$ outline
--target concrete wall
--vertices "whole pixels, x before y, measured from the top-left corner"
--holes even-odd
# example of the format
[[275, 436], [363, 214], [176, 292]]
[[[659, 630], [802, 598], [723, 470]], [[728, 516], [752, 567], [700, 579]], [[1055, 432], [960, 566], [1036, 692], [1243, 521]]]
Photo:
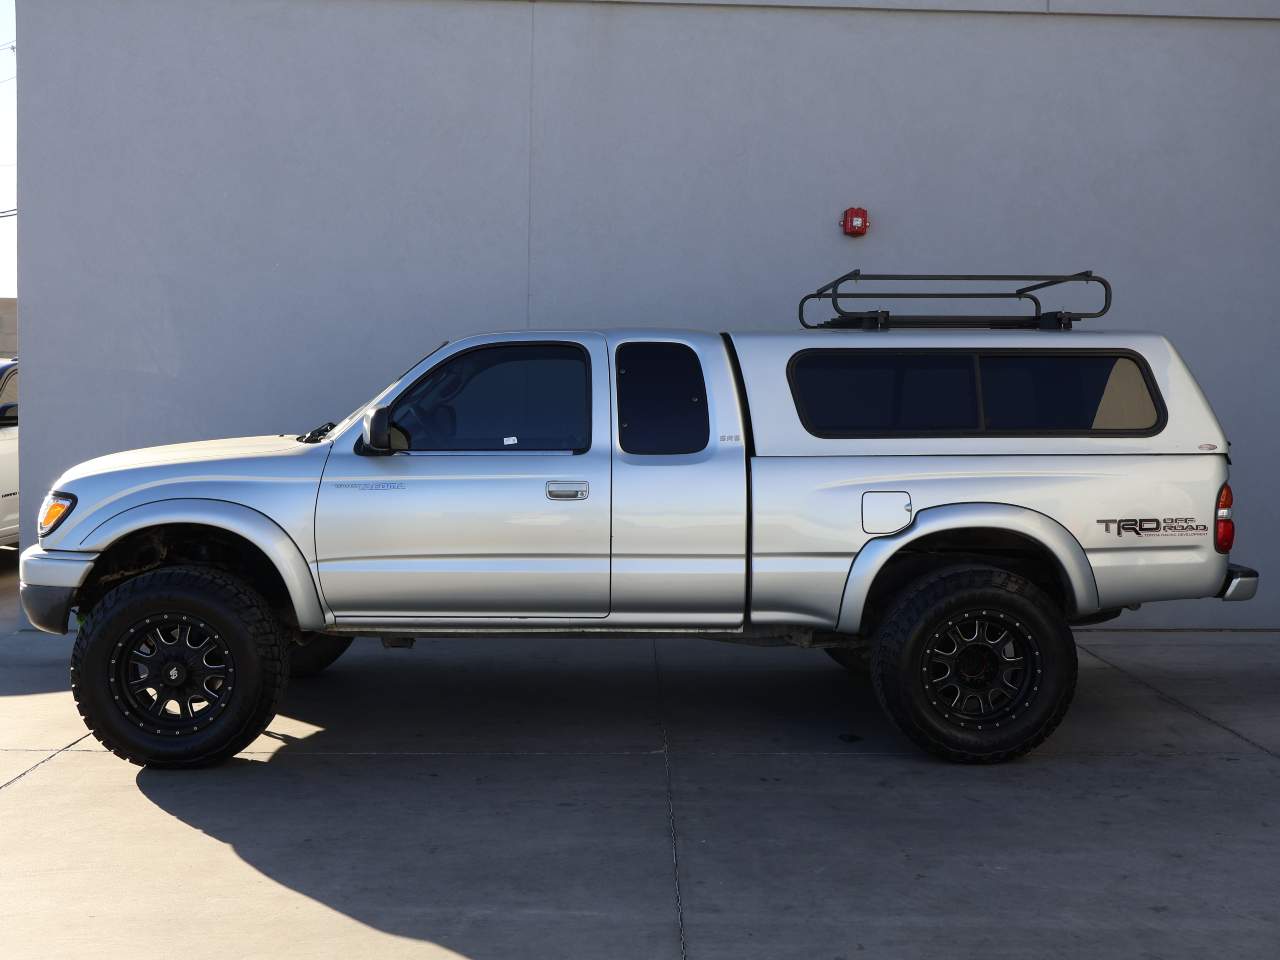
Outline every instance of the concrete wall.
[[[443, 339], [486, 328], [636, 324], [791, 329], [797, 296], [845, 269], [1031, 272], [1096, 268], [1116, 283], [1116, 309], [1102, 325], [1164, 331], [1176, 338], [1233, 438], [1241, 558], [1280, 577], [1280, 513], [1269, 504], [1280, 455], [1272, 422], [1280, 399], [1273, 262], [1280, 247], [1280, 21], [1272, 0], [875, 4], [1146, 13], [1144, 17], [869, 10], [857, 3], [721, 5], [400, 0], [245, 0], [229, 3], [152, 0], [19, 1], [23, 65], [20, 112], [24, 398], [22, 494], [28, 516], [55, 475], [76, 460], [124, 447], [222, 435], [293, 431], [342, 415]], [[1180, 604], [1151, 607], [1132, 623], [1280, 625], [1280, 588], [1248, 605]], [[841, 237], [834, 224], [843, 207], [868, 205], [874, 231], [860, 242]]]

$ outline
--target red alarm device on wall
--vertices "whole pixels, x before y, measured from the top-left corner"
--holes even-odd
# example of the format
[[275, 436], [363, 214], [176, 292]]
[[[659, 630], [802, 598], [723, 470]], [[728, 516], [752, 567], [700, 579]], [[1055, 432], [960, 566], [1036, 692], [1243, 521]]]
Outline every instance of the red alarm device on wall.
[[843, 233], [848, 236], [858, 237], [866, 235], [870, 226], [870, 220], [866, 208], [854, 207], [845, 210], [841, 222]]

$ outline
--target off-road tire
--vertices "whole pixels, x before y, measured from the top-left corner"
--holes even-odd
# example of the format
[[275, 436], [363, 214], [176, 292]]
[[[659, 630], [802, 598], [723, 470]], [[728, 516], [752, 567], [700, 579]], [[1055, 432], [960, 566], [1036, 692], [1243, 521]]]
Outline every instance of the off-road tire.
[[[88, 614], [79, 629], [71, 660], [71, 686], [76, 705], [89, 730], [108, 750], [133, 763], [150, 767], [195, 767], [216, 764], [245, 748], [265, 729], [275, 715], [287, 683], [286, 642], [282, 630], [262, 596], [234, 576], [217, 569], [198, 566], [178, 566], [148, 571], [128, 580], [106, 593]], [[145, 728], [138, 712], [124, 707], [116, 664], [124, 638], [141, 624], [159, 623], [176, 615], [197, 619], [214, 633], [230, 654], [234, 675], [225, 695], [225, 706], [194, 732], [165, 730], [160, 734]]]
[[314, 677], [324, 671], [346, 652], [352, 642], [352, 637], [333, 636], [313, 633], [303, 635], [304, 643], [292, 643], [289, 648], [289, 674], [292, 679]]
[[[1077, 686], [1077, 659], [1074, 639], [1062, 611], [1044, 591], [1018, 575], [994, 567], [965, 565], [942, 569], [910, 584], [897, 595], [877, 631], [872, 654], [872, 681], [879, 702], [901, 731], [922, 748], [950, 761], [979, 764], [1003, 762], [1027, 753], [1044, 741], [1064, 718]], [[925, 686], [933, 678], [927, 653], [949, 623], [964, 623], [966, 617], [988, 615], [997, 626], [1006, 625], [1029, 638], [1034, 653], [1026, 657], [1029, 682], [1025, 695], [1011, 699], [1013, 713], [997, 720], [979, 723], [958, 712], [950, 713], [937, 696], [938, 682]]]

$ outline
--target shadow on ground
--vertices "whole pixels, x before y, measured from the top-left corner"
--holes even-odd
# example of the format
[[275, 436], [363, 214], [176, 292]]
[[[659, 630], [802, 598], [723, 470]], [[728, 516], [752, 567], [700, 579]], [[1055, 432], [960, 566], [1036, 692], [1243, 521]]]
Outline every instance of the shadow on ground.
[[[727, 672], [668, 671], [660, 705], [653, 644], [643, 642], [537, 641], [423, 642], [413, 651], [386, 651], [363, 641], [321, 678], [293, 683], [270, 741], [258, 741], [255, 753], [219, 768], [194, 772], [141, 771], [136, 783], [151, 803], [232, 847], [244, 860], [276, 881], [385, 932], [432, 941], [470, 957], [582, 956], [625, 957], [677, 956], [679, 942], [668, 809], [664, 734], [675, 745], [712, 736], [722, 745], [775, 726], [755, 747], [770, 753], [804, 747], [840, 753], [856, 751], [869, 741], [903, 751], [869, 702], [870, 688], [850, 697], [849, 679], [822, 655], [811, 651], [771, 652], [772, 670], [754, 664], [747, 650]], [[672, 688], [704, 683], [695, 709], [670, 703], [693, 692]]]
[[[494, 640], [426, 643], [409, 652], [358, 646], [323, 677], [292, 686], [280, 719], [252, 753], [221, 768], [188, 773], [140, 772], [137, 787], [156, 806], [221, 842], [269, 878], [383, 932], [436, 943], [471, 958], [680, 956], [681, 918], [691, 957], [726, 957], [987, 955], [996, 957], [1205, 956], [1229, 944], [1234, 957], [1272, 956], [1280, 937], [1272, 895], [1280, 845], [1273, 827], [1280, 799], [1276, 757], [1090, 655], [1084, 657], [1081, 692], [1072, 715], [1051, 743], [1027, 761], [996, 768], [952, 767], [921, 756], [881, 719], [866, 681], [848, 677], [814, 651], [742, 649], [675, 640], [654, 645], [628, 642]], [[678, 915], [668, 811], [668, 764], [680, 855]], [[1251, 672], [1280, 673], [1273, 653], [1259, 645]], [[1189, 661], [1180, 675], [1199, 675], [1204, 668]]]

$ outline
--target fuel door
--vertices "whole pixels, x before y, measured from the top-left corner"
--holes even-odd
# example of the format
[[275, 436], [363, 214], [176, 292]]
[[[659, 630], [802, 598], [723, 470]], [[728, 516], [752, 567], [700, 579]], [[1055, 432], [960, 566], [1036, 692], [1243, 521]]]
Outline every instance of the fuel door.
[[913, 507], [909, 493], [901, 491], [868, 491], [863, 494], [862, 503], [862, 524], [865, 533], [876, 535], [893, 534], [909, 526], [912, 520]]

